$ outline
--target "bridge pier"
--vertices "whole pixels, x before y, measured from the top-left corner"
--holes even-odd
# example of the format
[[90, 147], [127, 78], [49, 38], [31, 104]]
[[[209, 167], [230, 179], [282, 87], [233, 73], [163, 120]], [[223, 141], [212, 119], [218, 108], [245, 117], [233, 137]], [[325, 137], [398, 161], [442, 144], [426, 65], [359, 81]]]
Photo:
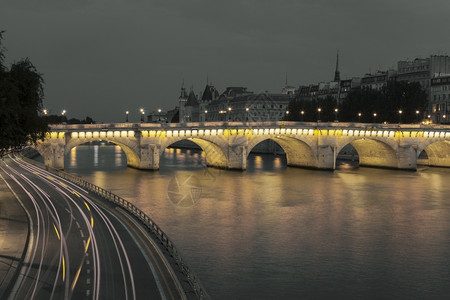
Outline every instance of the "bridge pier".
[[241, 145], [237, 145], [233, 146], [228, 146], [228, 164], [227, 168], [229, 169], [242, 170], [246, 170], [247, 165], [247, 161], [248, 151], [247, 146]]
[[397, 150], [398, 163], [398, 167], [399, 169], [412, 170], [417, 170], [417, 147], [414, 147], [410, 145], [400, 145]]
[[335, 168], [335, 162], [337, 154], [335, 153], [336, 149], [337, 148], [331, 145], [319, 145], [318, 148], [318, 154], [317, 161], [318, 159], [318, 164], [317, 168], [319, 169], [328, 170], [334, 170]]
[[44, 165], [47, 167], [64, 170], [64, 152], [65, 146], [61, 144], [53, 144], [47, 143], [49, 144], [43, 144], [38, 151], [41, 155], [42, 156], [44, 161]]
[[134, 159], [132, 156], [127, 156], [127, 165], [134, 168], [146, 170], [158, 170], [159, 168], [160, 155], [161, 149], [161, 145], [155, 144], [144, 144], [139, 147], [140, 152], [138, 157]]

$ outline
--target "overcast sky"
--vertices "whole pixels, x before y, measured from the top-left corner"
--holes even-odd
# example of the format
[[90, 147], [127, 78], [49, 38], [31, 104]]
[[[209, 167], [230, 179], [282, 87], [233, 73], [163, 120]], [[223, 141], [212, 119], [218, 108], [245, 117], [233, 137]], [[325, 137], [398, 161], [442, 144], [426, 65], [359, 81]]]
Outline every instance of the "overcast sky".
[[66, 108], [68, 116], [82, 119], [88, 116], [99, 122], [123, 122], [126, 110], [130, 110], [130, 121], [139, 121], [139, 107], [144, 107], [147, 112], [159, 109], [168, 110], [177, 106], [182, 82], [200, 95], [208, 77], [221, 93], [228, 86], [245, 86], [255, 92], [266, 90], [276, 93], [281, 91], [287, 74], [289, 84], [295, 86], [332, 80], [334, 75], [336, 53], [339, 49], [341, 78], [351, 78], [381, 69], [395, 68], [398, 60], [426, 57], [432, 54], [450, 54], [450, 0], [379, 0], [375, 1], [353, 0], [231, 0], [224, 1], [198, 0], [0, 0], [0, 30], [6, 30], [3, 43], [7, 50], [6, 57], [8, 64], [28, 56], [46, 81], [44, 105], [54, 115]]

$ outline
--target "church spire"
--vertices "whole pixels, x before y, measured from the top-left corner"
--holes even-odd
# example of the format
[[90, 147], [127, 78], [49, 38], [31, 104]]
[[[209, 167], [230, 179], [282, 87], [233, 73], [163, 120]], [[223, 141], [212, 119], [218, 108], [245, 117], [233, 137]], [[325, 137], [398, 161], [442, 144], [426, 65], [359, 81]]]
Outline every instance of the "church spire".
[[339, 49], [337, 52], [336, 64], [336, 68], [335, 71], [334, 80], [335, 82], [339, 82], [340, 80], [339, 63]]

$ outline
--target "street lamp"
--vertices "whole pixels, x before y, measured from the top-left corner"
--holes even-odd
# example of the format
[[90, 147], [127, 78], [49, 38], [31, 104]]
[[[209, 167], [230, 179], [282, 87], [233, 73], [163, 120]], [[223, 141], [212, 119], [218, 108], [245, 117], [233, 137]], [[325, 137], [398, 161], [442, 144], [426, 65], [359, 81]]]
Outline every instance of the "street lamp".
[[361, 114], [359, 111], [358, 116], [359, 124], [361, 122], [361, 118], [362, 112]]
[[140, 108], [141, 116], [141, 123], [145, 122], [144, 121], [144, 116], [145, 112], [143, 108]]
[[206, 110], [204, 111], [205, 115], [205, 121], [207, 121], [207, 115], [208, 111]]
[[303, 123], [304, 117], [304, 111], [303, 110], [300, 112], [301, 116], [301, 120]]
[[321, 108], [318, 108], [317, 112], [318, 110], [318, 118], [317, 122], [318, 122], [322, 121], [320, 119]]
[[126, 114], [126, 121], [128, 124], [129, 120], [129, 112], [127, 109]]
[[61, 113], [63, 117], [64, 115], [65, 117], [66, 111], [64, 108]]
[[232, 120], [231, 119], [231, 112], [232, 108], [230, 107], [228, 107], [228, 121]]
[[161, 122], [161, 116], [160, 118], [161, 110], [159, 107], [158, 112], [158, 121]]
[[445, 113], [442, 117], [442, 119], [443, 121], [441, 122], [445, 124], [446, 122], [446, 116]]
[[249, 115], [249, 108], [247, 107], [245, 108], [246, 112], [246, 121], [250, 120], [249, 119], [248, 117]]
[[221, 110], [220, 109], [219, 114], [224, 115], [224, 117], [222, 118], [223, 117], [219, 118], [224, 120], [222, 121], [225, 121], [226, 118], [225, 117], [225, 115], [227, 111], [225, 110]]
[[399, 115], [399, 124], [401, 124], [401, 116], [403, 112], [404, 111], [400, 110], [398, 111]]
[[48, 113], [48, 110], [47, 109], [43, 109], [44, 116], [45, 115], [49, 114]]
[[373, 113], [374, 121], [372, 122], [376, 123], [376, 121], [377, 113]]
[[338, 122], [338, 108], [336, 108], [334, 109], [335, 113], [335, 122]]
[[428, 117], [428, 123], [431, 123], [431, 115], [426, 116]]

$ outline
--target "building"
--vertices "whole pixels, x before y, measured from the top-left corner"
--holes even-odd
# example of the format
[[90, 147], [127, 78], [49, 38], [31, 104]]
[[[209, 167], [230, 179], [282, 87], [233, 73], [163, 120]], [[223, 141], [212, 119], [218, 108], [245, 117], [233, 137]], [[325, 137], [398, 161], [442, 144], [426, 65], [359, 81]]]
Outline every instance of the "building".
[[207, 105], [212, 101], [219, 97], [219, 93], [212, 84], [207, 83], [200, 99], [198, 97], [194, 92], [192, 86], [189, 94], [187, 94], [183, 84], [181, 88], [181, 93], [179, 99], [179, 123], [190, 122], [202, 122], [207, 120], [207, 113], [208, 115]]
[[159, 111], [153, 111], [148, 114], [150, 115], [147, 115], [147, 122], [152, 123], [167, 123], [168, 121], [168, 117], [167, 112], [164, 112], [160, 109], [157, 110]]
[[249, 121], [253, 122], [264, 121], [275, 121], [282, 120], [284, 117], [290, 101], [295, 97], [295, 93], [281, 93], [277, 94], [265, 92], [255, 93], [248, 91], [246, 87], [228, 87], [220, 96], [220, 97], [207, 105], [208, 114], [207, 115], [208, 121]]
[[[428, 108], [425, 117], [430, 116], [433, 122], [437, 122], [441, 120], [441, 115], [437, 109], [435, 111], [436, 104], [439, 104], [432, 94], [431, 87], [431, 83], [432, 79], [441, 77], [441, 75], [450, 74], [450, 57], [447, 55], [432, 55], [427, 58], [417, 58], [411, 61], [407, 60], [397, 62], [398, 70], [397, 81], [418, 82], [427, 93]], [[438, 89], [438, 82], [441, 80], [437, 80], [434, 82], [436, 89]], [[439, 97], [439, 94], [435, 95]]]
[[395, 81], [397, 77], [397, 72], [394, 70], [389, 70], [387, 71], [377, 71], [377, 72], [373, 74], [369, 73], [365, 74], [361, 79], [361, 83], [360, 85], [361, 89], [371, 89], [380, 91], [381, 90], [386, 86], [389, 81]]
[[339, 100], [339, 104], [344, 98], [348, 97], [347, 96], [350, 92], [361, 88], [361, 78], [360, 78], [354, 77], [356, 78], [341, 80], [340, 83]]
[[448, 125], [450, 116], [450, 74], [443, 75], [438, 75], [430, 80], [430, 96], [431, 118], [434, 123], [444, 123]]
[[336, 58], [336, 63], [334, 75], [334, 79], [332, 81], [320, 82], [317, 84], [312, 84], [298, 87], [296, 98], [299, 100], [304, 100], [308, 101], [325, 99], [330, 97], [336, 100], [336, 104], [339, 105], [340, 101], [343, 97], [342, 96], [342, 89], [346, 89], [344, 93], [346, 96], [353, 86], [359, 86], [359, 82], [353, 81], [353, 79], [347, 80], [341, 80], [339, 68], [339, 51]]

